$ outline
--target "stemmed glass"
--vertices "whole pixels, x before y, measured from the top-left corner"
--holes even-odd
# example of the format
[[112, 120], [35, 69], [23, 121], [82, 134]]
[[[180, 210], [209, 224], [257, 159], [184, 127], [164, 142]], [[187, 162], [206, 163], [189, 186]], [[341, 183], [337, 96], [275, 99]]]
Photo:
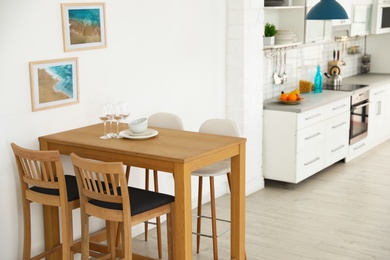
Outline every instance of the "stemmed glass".
[[[126, 120], [129, 116], [130, 115], [129, 104], [128, 102], [120, 102], [118, 105], [120, 110], [120, 114], [122, 117], [122, 121]], [[124, 122], [123, 124], [125, 124]]]
[[110, 133], [108, 134], [110, 137], [114, 137], [115, 135], [112, 130], [112, 122], [114, 118], [115, 112], [114, 107], [114, 103], [110, 102], [105, 104], [106, 108], [106, 115], [109, 119], [110, 125]]
[[121, 103], [119, 103], [115, 105], [115, 112], [113, 117], [116, 121], [116, 134], [112, 137], [117, 138], [121, 138], [120, 134], [119, 133], [119, 123], [123, 118], [123, 114], [122, 112], [123, 108]]
[[103, 121], [104, 127], [104, 135], [99, 137], [101, 138], [99, 139], [107, 139], [111, 138], [109, 134], [107, 134], [106, 124], [109, 119], [110, 119], [108, 115], [108, 108], [106, 104], [102, 104], [100, 105], [99, 106], [99, 119]]

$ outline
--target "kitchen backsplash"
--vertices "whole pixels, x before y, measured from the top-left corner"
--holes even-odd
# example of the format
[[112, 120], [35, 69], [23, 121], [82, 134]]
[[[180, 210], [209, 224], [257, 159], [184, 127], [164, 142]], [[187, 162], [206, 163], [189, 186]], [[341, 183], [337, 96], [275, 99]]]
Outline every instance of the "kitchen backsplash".
[[[283, 65], [284, 50], [278, 51], [274, 49], [263, 50], [264, 57], [263, 62], [264, 71], [263, 80], [263, 98], [266, 99], [278, 96], [281, 91], [291, 91], [299, 86], [299, 80], [308, 75], [308, 71], [312, 71], [313, 79], [317, 65], [320, 65], [322, 74], [327, 71], [328, 65], [328, 61], [333, 60], [333, 50], [340, 51], [340, 60], [345, 64], [341, 66], [341, 75], [343, 78], [354, 75], [360, 74], [361, 64], [361, 58], [364, 53], [365, 47], [365, 37], [360, 38], [353, 38], [343, 42], [331, 42], [322, 44], [304, 45], [286, 49], [286, 66], [281, 66], [281, 60]], [[275, 72], [281, 75], [284, 71], [287, 76], [287, 81], [283, 84], [275, 84], [273, 76]], [[352, 50], [354, 49], [348, 49], [354, 46], [359, 46], [360, 53], [348, 54], [348, 50]], [[277, 57], [278, 63], [276, 68], [275, 56]], [[323, 82], [326, 83], [326, 77], [323, 75]]]

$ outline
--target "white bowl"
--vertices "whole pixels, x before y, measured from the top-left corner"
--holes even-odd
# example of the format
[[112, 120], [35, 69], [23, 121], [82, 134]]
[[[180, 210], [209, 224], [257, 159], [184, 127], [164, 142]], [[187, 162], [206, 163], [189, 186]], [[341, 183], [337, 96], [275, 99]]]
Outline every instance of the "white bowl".
[[147, 118], [140, 118], [133, 121], [128, 124], [129, 128], [130, 131], [134, 133], [141, 133], [145, 132], [148, 126], [148, 122]]

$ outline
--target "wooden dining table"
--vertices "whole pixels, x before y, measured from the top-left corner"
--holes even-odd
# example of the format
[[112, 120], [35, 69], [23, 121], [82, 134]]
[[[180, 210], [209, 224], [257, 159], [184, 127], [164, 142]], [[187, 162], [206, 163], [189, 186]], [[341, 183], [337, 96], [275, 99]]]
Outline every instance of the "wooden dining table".
[[[40, 150], [58, 150], [61, 154], [68, 155], [72, 152], [82, 157], [105, 161], [121, 161], [126, 165], [157, 170], [174, 174], [174, 192], [175, 198], [174, 225], [174, 259], [179, 260], [192, 259], [192, 213], [191, 172], [225, 159], [231, 158], [231, 235], [230, 250], [231, 260], [245, 260], [245, 164], [246, 138], [215, 135], [196, 132], [158, 128], [152, 128], [159, 133], [152, 138], [144, 139], [113, 138], [104, 140], [99, 138], [103, 132], [103, 124], [97, 124], [39, 137]], [[60, 243], [60, 237], [58, 211], [46, 207], [44, 211], [45, 231], [45, 244], [47, 248]]]

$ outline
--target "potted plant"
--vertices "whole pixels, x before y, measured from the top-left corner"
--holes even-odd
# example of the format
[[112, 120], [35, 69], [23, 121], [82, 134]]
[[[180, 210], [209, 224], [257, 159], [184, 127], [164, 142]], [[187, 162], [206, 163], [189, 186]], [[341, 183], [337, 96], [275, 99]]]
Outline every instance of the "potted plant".
[[275, 36], [277, 32], [276, 27], [274, 24], [271, 24], [267, 22], [265, 25], [264, 32], [264, 45], [274, 45], [275, 41]]

